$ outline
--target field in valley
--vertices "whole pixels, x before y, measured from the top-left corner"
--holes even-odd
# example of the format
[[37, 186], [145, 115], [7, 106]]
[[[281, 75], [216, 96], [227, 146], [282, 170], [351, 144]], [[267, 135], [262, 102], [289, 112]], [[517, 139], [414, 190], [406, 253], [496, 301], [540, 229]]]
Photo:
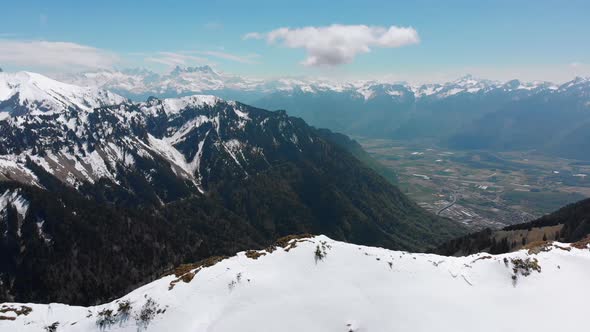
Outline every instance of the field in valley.
[[355, 138], [373, 157], [397, 173], [399, 188], [426, 209], [457, 221], [471, 228], [478, 229], [487, 227], [496, 228], [528, 221], [555, 210], [565, 205], [590, 196], [590, 163], [544, 156], [529, 152], [513, 152], [499, 153], [484, 151], [452, 151], [425, 143], [406, 142], [390, 140]]

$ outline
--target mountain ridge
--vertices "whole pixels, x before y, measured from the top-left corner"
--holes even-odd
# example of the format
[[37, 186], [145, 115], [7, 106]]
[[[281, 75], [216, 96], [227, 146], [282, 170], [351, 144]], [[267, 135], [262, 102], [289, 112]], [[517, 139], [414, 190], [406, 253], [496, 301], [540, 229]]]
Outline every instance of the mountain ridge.
[[9, 116], [0, 121], [0, 130], [5, 134], [0, 140], [0, 278], [0, 298], [43, 302], [52, 301], [88, 304], [110, 299], [170, 266], [219, 254], [227, 255], [251, 247], [262, 247], [279, 237], [295, 233], [323, 233], [339, 239], [400, 249], [425, 250], [463, 233], [464, 229], [455, 223], [428, 213], [354, 156], [348, 147], [354, 144], [328, 132], [316, 129], [282, 111], [273, 112], [211, 96], [198, 95], [172, 99], [151, 98], [141, 103], [132, 102], [88, 108], [73, 104], [44, 111], [25, 102], [19, 113], [8, 111]]
[[[28, 332], [54, 325], [64, 331], [86, 331], [94, 329], [121, 331], [151, 330], [156, 331], [192, 331], [196, 330], [219, 331], [260, 331], [263, 323], [263, 329], [287, 331], [361, 331], [407, 329], [414, 331], [432, 331], [434, 326], [441, 331], [467, 331], [478, 325], [480, 331], [504, 331], [574, 329], [585, 324], [584, 299], [578, 295], [589, 287], [585, 279], [589, 271], [590, 250], [558, 242], [552, 243], [545, 250], [533, 253], [525, 250], [503, 255], [477, 254], [465, 257], [447, 257], [428, 254], [416, 254], [338, 242], [324, 236], [295, 236], [286, 238], [263, 250], [242, 251], [231, 257], [214, 257], [198, 263], [180, 266], [158, 279], [114, 301], [91, 307], [69, 306], [57, 303], [47, 304], [4, 303], [0, 307], [0, 328]], [[564, 321], [532, 319], [536, 315], [570, 317]], [[538, 306], [548, 298], [559, 304]], [[563, 285], [576, 285], [569, 292]], [[488, 321], [490, 317], [502, 317]]]
[[341, 81], [325, 79], [301, 78], [287, 78], [253, 79], [217, 71], [209, 66], [193, 67], [183, 67], [177, 66], [168, 73], [160, 74], [146, 69], [124, 70], [107, 70], [92, 72], [86, 72], [63, 75], [59, 79], [83, 86], [90, 86], [129, 93], [130, 96], [151, 94], [169, 96], [175, 93], [179, 96], [188, 93], [209, 92], [223, 90], [239, 90], [256, 92], [260, 94], [268, 94], [276, 92], [294, 92], [299, 91], [305, 93], [334, 92], [338, 93], [347, 92], [355, 92], [355, 97], [367, 100], [379, 94], [386, 94], [392, 97], [396, 97], [402, 94], [412, 94], [416, 99], [429, 97], [444, 98], [461, 93], [477, 94], [489, 92], [493, 90], [515, 91], [554, 90], [567, 89], [570, 85], [582, 82], [588, 82], [588, 78], [577, 77], [570, 81], [560, 84], [543, 81], [534, 81], [528, 82], [515, 79], [504, 81], [498, 81], [476, 78], [471, 75], [466, 75], [455, 80], [438, 83], [409, 84], [405, 82], [392, 81], [383, 79], [377, 80]]

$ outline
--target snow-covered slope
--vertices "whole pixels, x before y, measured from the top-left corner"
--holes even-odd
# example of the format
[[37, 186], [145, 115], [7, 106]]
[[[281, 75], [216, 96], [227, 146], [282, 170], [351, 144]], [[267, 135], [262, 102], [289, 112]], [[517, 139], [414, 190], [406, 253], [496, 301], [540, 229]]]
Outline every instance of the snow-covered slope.
[[[195, 95], [179, 98], [153, 99], [136, 104], [115, 94], [94, 88], [85, 88], [58, 82], [38, 74], [21, 72], [16, 74], [0, 73], [0, 80], [0, 130], [4, 133], [0, 139], [0, 180], [12, 180], [39, 186], [38, 178], [31, 169], [31, 162], [68, 184], [77, 187], [85, 183], [94, 183], [104, 178], [118, 184], [124, 182], [122, 173], [140, 171], [147, 182], [152, 182], [162, 159], [175, 176], [201, 189], [215, 177], [212, 173], [229, 171], [242, 177], [269, 165], [265, 155], [273, 155], [272, 151], [285, 144], [301, 151], [301, 144], [309, 140], [297, 136], [293, 125], [286, 115], [259, 110], [236, 102], [226, 101], [212, 95]], [[262, 149], [262, 141], [269, 143], [269, 149]], [[271, 126], [280, 127], [276, 132]], [[144, 168], [136, 167], [138, 162]]]
[[587, 301], [584, 295], [590, 292], [587, 279], [590, 274], [590, 250], [574, 248], [566, 244], [555, 243], [530, 252], [524, 251], [498, 256], [479, 254], [461, 258], [402, 252], [337, 242], [323, 236], [285, 241], [273, 250], [243, 252], [225, 260], [211, 259], [201, 265], [177, 269], [178, 276], [170, 275], [146, 285], [113, 302], [93, 307], [76, 307], [59, 304], [29, 304], [3, 303], [0, 308], [0, 331], [42, 331], [44, 327], [56, 326], [58, 331], [253, 331], [335, 331], [555, 331], [582, 330], [587, 324]]
[[5, 117], [10, 114], [39, 114], [57, 112], [71, 108], [87, 111], [91, 110], [97, 107], [119, 104], [125, 102], [125, 98], [107, 91], [94, 87], [81, 87], [60, 82], [54, 80], [39, 74], [29, 72], [7, 73], [2, 72], [0, 75], [0, 119]]

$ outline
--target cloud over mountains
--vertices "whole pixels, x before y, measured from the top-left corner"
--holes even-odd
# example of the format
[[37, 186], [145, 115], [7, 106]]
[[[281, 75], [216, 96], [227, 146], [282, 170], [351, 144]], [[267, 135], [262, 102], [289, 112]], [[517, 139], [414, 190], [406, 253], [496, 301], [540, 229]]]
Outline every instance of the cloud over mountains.
[[307, 66], [319, 66], [324, 65], [333, 66], [352, 62], [357, 55], [370, 52], [372, 48], [394, 48], [419, 43], [420, 39], [416, 30], [411, 27], [401, 27], [395, 26], [385, 27], [361, 25], [343, 25], [336, 24], [324, 27], [282, 28], [276, 29], [266, 33], [259, 33], [255, 32], [244, 35], [244, 39], [264, 39], [271, 44], [278, 44], [290, 48], [301, 48], [306, 50], [307, 56], [302, 63]]
[[0, 63], [18, 66], [30, 66], [50, 68], [57, 70], [77, 70], [93, 68], [110, 68], [120, 60], [119, 56], [114, 53], [89, 46], [79, 44], [70, 42], [57, 42], [38, 40], [25, 41], [21, 40], [0, 39]]

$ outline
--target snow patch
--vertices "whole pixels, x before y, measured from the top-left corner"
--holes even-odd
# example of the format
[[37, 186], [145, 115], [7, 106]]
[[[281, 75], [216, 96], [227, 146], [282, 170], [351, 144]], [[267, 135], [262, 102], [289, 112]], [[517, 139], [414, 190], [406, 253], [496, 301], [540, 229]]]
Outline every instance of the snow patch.
[[8, 206], [12, 206], [16, 209], [18, 216], [17, 236], [20, 238], [22, 234], [22, 225], [27, 213], [30, 204], [28, 200], [21, 194], [21, 190], [19, 189], [14, 190], [8, 189], [0, 196], [0, 213], [5, 214]]

